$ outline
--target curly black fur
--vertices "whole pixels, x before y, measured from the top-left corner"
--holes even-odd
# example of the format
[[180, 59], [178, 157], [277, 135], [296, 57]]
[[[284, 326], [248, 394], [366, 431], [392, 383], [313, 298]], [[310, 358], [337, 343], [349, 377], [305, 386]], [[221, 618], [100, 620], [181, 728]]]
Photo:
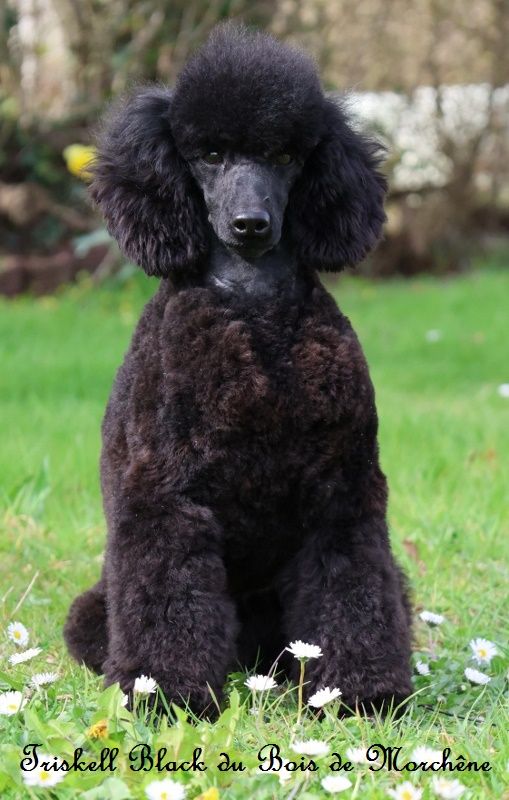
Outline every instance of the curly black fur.
[[[340, 686], [346, 704], [379, 704], [409, 695], [410, 613], [402, 576], [392, 557], [386, 523], [387, 483], [378, 463], [377, 422], [374, 393], [361, 347], [350, 325], [318, 280], [315, 269], [336, 270], [359, 261], [375, 244], [382, 230], [385, 181], [377, 170], [380, 158], [376, 146], [351, 128], [342, 109], [325, 98], [310, 59], [264, 35], [226, 26], [217, 30], [184, 69], [173, 93], [161, 88], [143, 89], [113, 113], [101, 140], [92, 193], [124, 252], [148, 272], [163, 277], [155, 297], [146, 306], [114, 386], [103, 424], [102, 484], [109, 536], [101, 582], [74, 602], [64, 632], [71, 654], [129, 691], [137, 674], [152, 674], [170, 700], [188, 699], [197, 712], [210, 704], [208, 685], [219, 695], [228, 671], [239, 663], [253, 667], [259, 651], [263, 670], [292, 639], [320, 644], [324, 656], [308, 664], [309, 693], [325, 686]], [[284, 218], [281, 240], [267, 256], [250, 261], [234, 255], [216, 235], [196, 166], [207, 151], [218, 148], [236, 154], [223, 170], [253, 164], [268, 173], [261, 160], [271, 153], [290, 151], [299, 165], [291, 180], [279, 172], [271, 173], [273, 182], [286, 182], [279, 206]], [[246, 274], [261, 275], [251, 290], [242, 291]], [[270, 282], [273, 269], [280, 279]]]

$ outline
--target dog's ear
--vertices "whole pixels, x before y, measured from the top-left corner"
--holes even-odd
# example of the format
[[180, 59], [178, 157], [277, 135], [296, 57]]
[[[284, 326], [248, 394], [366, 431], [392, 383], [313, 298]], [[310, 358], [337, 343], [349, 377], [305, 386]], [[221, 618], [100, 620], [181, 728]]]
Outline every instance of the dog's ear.
[[187, 270], [196, 266], [207, 250], [207, 233], [203, 201], [186, 163], [177, 150], [171, 131], [171, 91], [154, 87], [140, 90], [111, 112], [98, 143], [98, 152], [91, 169], [92, 174], [91, 193], [105, 217], [109, 232], [116, 238], [122, 251], [129, 259], [143, 267], [148, 274], [167, 277], [176, 271]]
[[385, 217], [383, 202], [387, 186], [385, 178], [378, 170], [381, 160], [381, 147], [350, 127], [341, 108], [330, 100], [326, 100], [324, 118], [325, 132], [317, 146], [308, 156], [301, 174], [291, 193], [287, 214], [293, 240], [299, 259], [317, 270], [335, 271], [359, 263], [376, 244], [380, 237]]

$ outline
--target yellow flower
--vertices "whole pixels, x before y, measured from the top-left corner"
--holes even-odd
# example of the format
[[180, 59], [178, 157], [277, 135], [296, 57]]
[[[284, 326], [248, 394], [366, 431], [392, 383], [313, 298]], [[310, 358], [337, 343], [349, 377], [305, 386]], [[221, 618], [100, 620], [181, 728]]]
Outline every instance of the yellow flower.
[[219, 794], [219, 790], [215, 787], [211, 787], [201, 794], [195, 800], [219, 800], [220, 795]]
[[84, 180], [90, 180], [91, 174], [87, 168], [96, 157], [96, 148], [89, 145], [73, 144], [68, 146], [64, 149], [63, 154], [68, 170], [74, 175]]
[[108, 722], [105, 718], [96, 723], [91, 726], [87, 731], [87, 736], [91, 739], [95, 739], [106, 738], [108, 730]]

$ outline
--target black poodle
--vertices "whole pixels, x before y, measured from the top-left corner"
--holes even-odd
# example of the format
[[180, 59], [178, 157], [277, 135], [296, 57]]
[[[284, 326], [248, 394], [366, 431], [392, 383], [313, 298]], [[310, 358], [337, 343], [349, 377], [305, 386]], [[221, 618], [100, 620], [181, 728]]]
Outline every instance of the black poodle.
[[[228, 671], [239, 664], [264, 671], [292, 639], [318, 644], [324, 654], [307, 665], [308, 693], [327, 686], [340, 688], [347, 705], [377, 706], [410, 694], [410, 613], [402, 575], [392, 558], [386, 522], [387, 486], [379, 466], [374, 393], [361, 347], [350, 325], [319, 281], [317, 270], [337, 270], [360, 261], [378, 241], [384, 220], [383, 201], [386, 188], [377, 145], [350, 127], [343, 109], [324, 95], [311, 59], [265, 35], [229, 25], [217, 28], [180, 74], [175, 90], [145, 87], [114, 112], [105, 128], [95, 166], [92, 193], [125, 255], [161, 280], [156, 296], [146, 306], [114, 386], [103, 424], [102, 485], [109, 536], [103, 573], [99, 583], [74, 601], [64, 631], [70, 654], [129, 691], [140, 672], [153, 676], [170, 701], [187, 701], [199, 713], [211, 702], [209, 687], [219, 696]], [[292, 676], [298, 663], [290, 658], [286, 665]]]

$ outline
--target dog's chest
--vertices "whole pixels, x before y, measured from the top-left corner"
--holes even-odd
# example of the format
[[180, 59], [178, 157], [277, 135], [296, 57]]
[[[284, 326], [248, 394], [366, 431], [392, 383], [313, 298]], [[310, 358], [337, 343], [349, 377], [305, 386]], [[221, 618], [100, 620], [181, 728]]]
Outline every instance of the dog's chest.
[[217, 434], [223, 437], [253, 434], [267, 437], [275, 443], [290, 432], [302, 432], [319, 422], [330, 424], [337, 420], [348, 389], [349, 352], [347, 342], [337, 327], [312, 316], [295, 312], [280, 318], [275, 314], [237, 318], [235, 314], [213, 306], [199, 306], [179, 316], [179, 325], [165, 329], [163, 350], [164, 395], [172, 407], [174, 417], [196, 441]]

